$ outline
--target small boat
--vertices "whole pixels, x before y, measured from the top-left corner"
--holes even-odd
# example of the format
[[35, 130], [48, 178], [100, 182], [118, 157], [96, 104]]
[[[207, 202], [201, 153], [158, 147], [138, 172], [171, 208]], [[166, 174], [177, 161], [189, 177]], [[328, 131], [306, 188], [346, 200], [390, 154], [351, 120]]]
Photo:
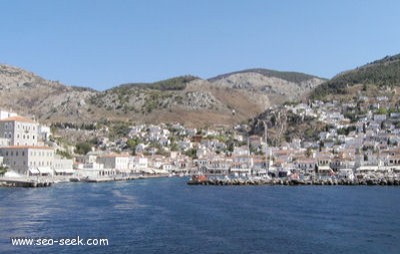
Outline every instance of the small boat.
[[193, 175], [189, 181], [188, 184], [200, 184], [207, 181], [207, 179], [208, 181], [207, 176], [203, 175]]

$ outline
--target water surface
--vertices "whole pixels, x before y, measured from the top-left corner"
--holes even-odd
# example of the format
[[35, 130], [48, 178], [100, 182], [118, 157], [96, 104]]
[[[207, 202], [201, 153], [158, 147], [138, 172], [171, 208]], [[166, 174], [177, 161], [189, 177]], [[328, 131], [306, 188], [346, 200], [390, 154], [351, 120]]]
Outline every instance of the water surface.
[[[93, 184], [77, 183], [58, 184], [50, 188], [27, 189], [21, 188], [0, 188], [0, 253], [400, 253], [400, 188], [383, 186], [187, 186], [185, 178], [166, 178]], [[75, 237], [79, 235], [82, 238], [97, 237], [108, 238], [110, 246], [44, 246], [18, 247], [10, 245], [10, 237], [16, 236], [39, 237]]]

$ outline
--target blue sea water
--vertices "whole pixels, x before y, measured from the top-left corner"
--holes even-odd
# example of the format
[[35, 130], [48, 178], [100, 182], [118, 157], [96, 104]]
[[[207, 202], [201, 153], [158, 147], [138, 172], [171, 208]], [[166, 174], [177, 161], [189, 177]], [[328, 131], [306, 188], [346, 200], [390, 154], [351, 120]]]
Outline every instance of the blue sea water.
[[[366, 186], [187, 186], [185, 178], [166, 178], [92, 184], [82, 183], [71, 183], [59, 184], [49, 188], [26, 189], [22, 188], [0, 188], [0, 253], [400, 253], [400, 187]], [[63, 237], [98, 238], [108, 238], [109, 246], [34, 246], [24, 247], [11, 245], [10, 238], [19, 236], [57, 238]]]

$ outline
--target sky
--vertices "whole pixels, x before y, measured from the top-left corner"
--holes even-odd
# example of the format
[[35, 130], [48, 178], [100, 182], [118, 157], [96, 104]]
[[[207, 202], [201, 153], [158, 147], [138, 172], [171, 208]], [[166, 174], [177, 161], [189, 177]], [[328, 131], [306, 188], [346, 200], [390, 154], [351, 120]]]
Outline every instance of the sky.
[[210, 78], [219, 74], [251, 68], [264, 68], [285, 71], [297, 71], [329, 78], [342, 71], [354, 68], [386, 56], [400, 53], [400, 1], [378, 0], [304, 0], [300, 1], [292, 0], [150, 0], [139, 1], [131, 0], [34, 0], [0, 0], [1, 5], [0, 26], [0, 63], [20, 67], [50, 80], [57, 80], [67, 85], [84, 86], [102, 90], [124, 83], [137, 82], [152, 82], [177, 76], [190, 74], [203, 78]]

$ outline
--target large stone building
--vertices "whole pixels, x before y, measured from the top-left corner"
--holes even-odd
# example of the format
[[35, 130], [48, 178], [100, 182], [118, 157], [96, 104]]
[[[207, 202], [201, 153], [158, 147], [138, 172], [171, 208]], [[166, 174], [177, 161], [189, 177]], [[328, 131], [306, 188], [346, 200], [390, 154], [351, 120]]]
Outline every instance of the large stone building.
[[8, 139], [8, 146], [36, 146], [38, 139], [38, 123], [26, 118], [19, 116], [13, 116], [0, 120], [0, 137], [3, 138]]
[[54, 151], [52, 148], [40, 146], [9, 146], [0, 148], [0, 154], [3, 158], [3, 163], [17, 173], [23, 175], [34, 175], [38, 174], [43, 175], [53, 175]]
[[[22, 175], [69, 175], [73, 173], [72, 166], [72, 160], [64, 159], [55, 156], [55, 152], [53, 148], [40, 145], [42, 143], [37, 140], [47, 140], [51, 131], [48, 127], [44, 126], [39, 127], [38, 123], [30, 119], [6, 112], [0, 111], [0, 158], [4, 158], [1, 164], [3, 164], [10, 170]], [[44, 133], [43, 137], [38, 137]]]

